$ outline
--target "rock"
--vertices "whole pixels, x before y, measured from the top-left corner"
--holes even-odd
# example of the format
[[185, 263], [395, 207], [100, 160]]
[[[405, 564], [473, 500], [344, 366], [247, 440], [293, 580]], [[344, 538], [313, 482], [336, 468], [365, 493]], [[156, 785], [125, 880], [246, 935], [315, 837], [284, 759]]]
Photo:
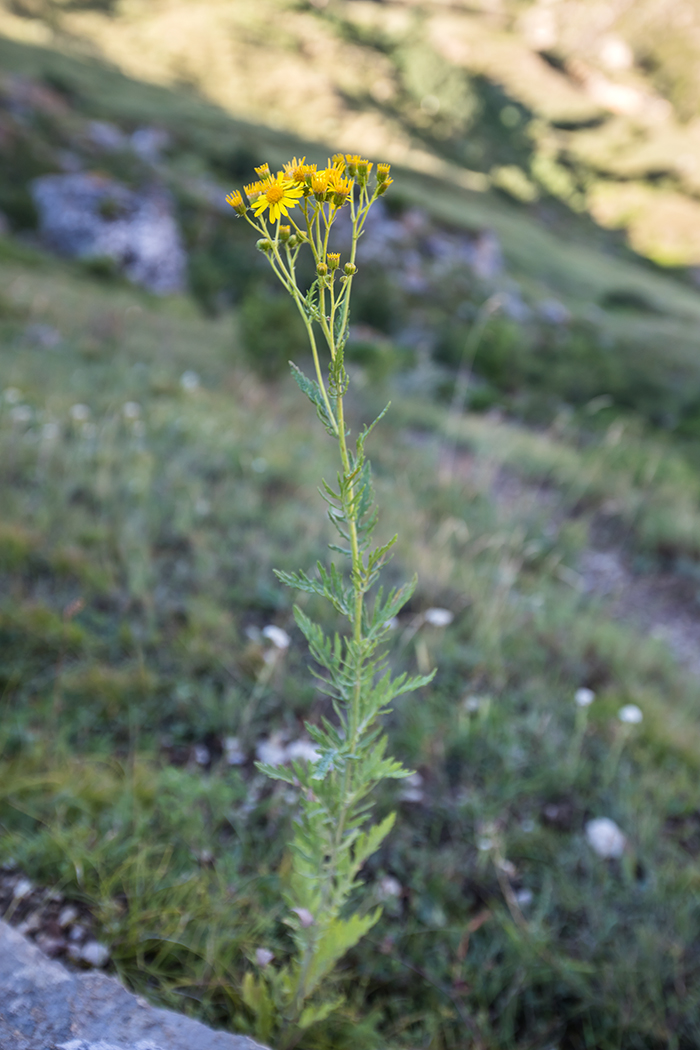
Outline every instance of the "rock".
[[142, 160], [152, 163], [157, 163], [161, 158], [161, 153], [170, 145], [170, 137], [164, 129], [149, 127], [143, 127], [134, 131], [131, 137], [131, 145], [133, 150]]
[[171, 1011], [154, 1008], [125, 990], [116, 980], [98, 972], [82, 974], [69, 973], [61, 964], [46, 959], [38, 949], [5, 923], [0, 922], [0, 1047], [4, 1050], [43, 1050], [52, 1046], [58, 1050], [266, 1050], [249, 1038], [213, 1030], [200, 1023]]
[[88, 136], [93, 145], [101, 149], [112, 151], [126, 148], [128, 141], [126, 137], [117, 126], [111, 123], [103, 121], [91, 121], [88, 126]]
[[94, 940], [91, 940], [84, 944], [77, 952], [78, 958], [89, 965], [98, 968], [104, 967], [110, 959], [110, 949]]
[[106, 176], [81, 172], [72, 174], [49, 175], [34, 179], [30, 186], [39, 217], [39, 231], [46, 244], [62, 255], [84, 259], [109, 258], [132, 281], [158, 294], [184, 291], [186, 278], [186, 257], [175, 220], [170, 196], [164, 190], [153, 190], [140, 195]]

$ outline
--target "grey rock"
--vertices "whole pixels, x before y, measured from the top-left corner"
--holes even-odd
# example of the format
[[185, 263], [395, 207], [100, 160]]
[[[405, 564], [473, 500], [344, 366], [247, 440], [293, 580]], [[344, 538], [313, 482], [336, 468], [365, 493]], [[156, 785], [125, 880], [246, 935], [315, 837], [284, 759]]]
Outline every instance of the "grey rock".
[[109, 150], [117, 150], [126, 148], [128, 141], [126, 137], [117, 126], [111, 123], [102, 121], [91, 121], [88, 126], [88, 136], [91, 142], [100, 149]]
[[134, 131], [130, 140], [133, 151], [143, 160], [152, 163], [157, 163], [161, 158], [161, 152], [169, 147], [170, 137], [164, 129], [152, 127], [143, 127]]
[[175, 219], [170, 195], [161, 189], [138, 194], [110, 178], [92, 173], [80, 173], [49, 176], [34, 179], [30, 186], [39, 217], [39, 230], [44, 242], [62, 255], [79, 258], [111, 258], [131, 281], [159, 294], [184, 291], [186, 276], [186, 256]]
[[128, 992], [115, 979], [96, 972], [77, 974], [46, 958], [39, 949], [6, 923], [0, 921], [0, 1050], [266, 1050], [249, 1038], [212, 1030], [200, 1023], [171, 1011], [155, 1008]]

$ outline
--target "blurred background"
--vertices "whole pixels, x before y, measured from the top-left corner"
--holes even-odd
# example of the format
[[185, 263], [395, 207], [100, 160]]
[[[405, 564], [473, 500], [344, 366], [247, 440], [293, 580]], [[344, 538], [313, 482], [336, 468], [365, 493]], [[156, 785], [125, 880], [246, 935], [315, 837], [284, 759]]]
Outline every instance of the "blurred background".
[[[359, 252], [347, 355], [353, 379], [353, 428], [393, 401], [372, 448], [383, 534], [401, 533], [390, 578], [420, 573], [418, 591], [396, 625], [389, 659], [397, 670], [440, 669], [432, 687], [400, 702], [389, 721], [392, 751], [417, 772], [409, 784], [383, 792], [377, 810], [399, 807], [397, 830], [366, 870], [368, 897], [385, 905], [383, 923], [344, 962], [338, 980], [347, 1005], [310, 1032], [304, 1047], [561, 1050], [690, 1050], [700, 1044], [700, 722], [700, 2], [689, 0], [5, 0], [0, 7], [0, 715], [0, 910], [58, 959], [109, 966], [134, 988], [216, 1024], [261, 1035], [260, 1020], [240, 989], [260, 947], [288, 951], [277, 880], [296, 800], [255, 772], [254, 760], [287, 762], [312, 748], [303, 725], [326, 714], [285, 592], [271, 570], [310, 568], [330, 539], [316, 485], [335, 470], [332, 451], [287, 375], [290, 357], [305, 364], [305, 329], [224, 196], [253, 178], [253, 166], [352, 151], [392, 163], [393, 187], [373, 209]], [[337, 249], [347, 245], [348, 226], [339, 221]]]

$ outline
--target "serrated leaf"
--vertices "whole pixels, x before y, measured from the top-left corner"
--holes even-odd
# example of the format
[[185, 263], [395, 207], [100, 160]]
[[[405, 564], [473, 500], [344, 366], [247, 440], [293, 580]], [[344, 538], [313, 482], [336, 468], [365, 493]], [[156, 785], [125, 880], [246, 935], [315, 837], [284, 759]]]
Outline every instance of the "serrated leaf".
[[298, 1022], [299, 1029], [304, 1030], [321, 1021], [326, 1019], [330, 1014], [341, 1006], [345, 1001], [344, 997], [340, 996], [320, 1004], [306, 1006], [302, 1012]]

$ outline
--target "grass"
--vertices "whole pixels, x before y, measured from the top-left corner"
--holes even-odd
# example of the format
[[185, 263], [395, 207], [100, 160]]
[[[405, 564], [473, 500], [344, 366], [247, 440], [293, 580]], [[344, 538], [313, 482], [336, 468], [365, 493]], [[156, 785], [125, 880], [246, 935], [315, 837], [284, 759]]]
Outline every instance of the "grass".
[[[204, 319], [187, 300], [161, 302], [125, 287], [105, 286], [42, 256], [40, 267], [16, 260], [2, 263], [2, 285], [11, 308], [4, 320], [0, 438], [5, 513], [0, 536], [3, 734], [0, 852], [30, 875], [90, 904], [122, 979], [154, 998], [238, 1031], [257, 1030], [241, 983], [260, 946], [287, 951], [276, 886], [295, 800], [254, 773], [255, 746], [277, 732], [295, 741], [326, 708], [309, 683], [302, 640], [290, 626], [290, 596], [276, 586], [271, 569], [314, 563], [328, 537], [315, 487], [317, 464], [330, 455], [288, 380], [265, 385], [249, 371], [229, 317]], [[378, 807], [400, 806], [398, 829], [365, 873], [370, 894], [381, 898], [387, 875], [394, 879], [381, 928], [345, 962], [337, 980], [350, 999], [343, 1019], [311, 1032], [308, 1047], [350, 1045], [409, 1047], [572, 1047], [692, 1046], [698, 1035], [696, 928], [697, 686], [658, 644], [607, 618], [605, 606], [562, 582], [562, 568], [574, 571], [592, 519], [614, 496], [625, 541], [652, 558], [670, 550], [696, 557], [698, 504], [694, 474], [682, 446], [651, 433], [642, 422], [573, 415], [540, 432], [474, 414], [449, 427], [437, 406], [396, 396], [383, 441], [373, 448], [384, 532], [401, 531], [400, 563], [419, 569], [420, 589], [398, 629], [392, 657], [397, 667], [440, 667], [434, 687], [400, 705], [390, 721], [391, 747], [423, 777], [409, 801], [385, 792]], [[622, 861], [602, 861], [587, 846], [582, 825], [600, 814], [614, 818], [630, 839]], [[547, 501], [499, 501], [491, 480], [504, 469], [527, 485], [546, 486]], [[474, 467], [441, 485], [435, 459], [454, 438]], [[259, 629], [272, 621], [292, 633], [291, 649], [272, 664]], [[27, 343], [27, 325], [40, 320], [61, 332], [61, 346], [47, 350]], [[598, 693], [582, 735], [577, 736], [573, 691], [584, 684]], [[432, 605], [448, 606], [456, 617], [446, 630], [420, 624], [420, 612]], [[615, 713], [627, 701], [643, 707], [645, 721], [625, 737]], [[232, 767], [224, 759], [229, 736], [238, 736], [246, 762]], [[201, 376], [197, 389], [185, 390], [179, 379], [189, 369]], [[369, 388], [354, 423], [381, 394]], [[75, 404], [88, 405], [89, 417], [76, 419]]]

